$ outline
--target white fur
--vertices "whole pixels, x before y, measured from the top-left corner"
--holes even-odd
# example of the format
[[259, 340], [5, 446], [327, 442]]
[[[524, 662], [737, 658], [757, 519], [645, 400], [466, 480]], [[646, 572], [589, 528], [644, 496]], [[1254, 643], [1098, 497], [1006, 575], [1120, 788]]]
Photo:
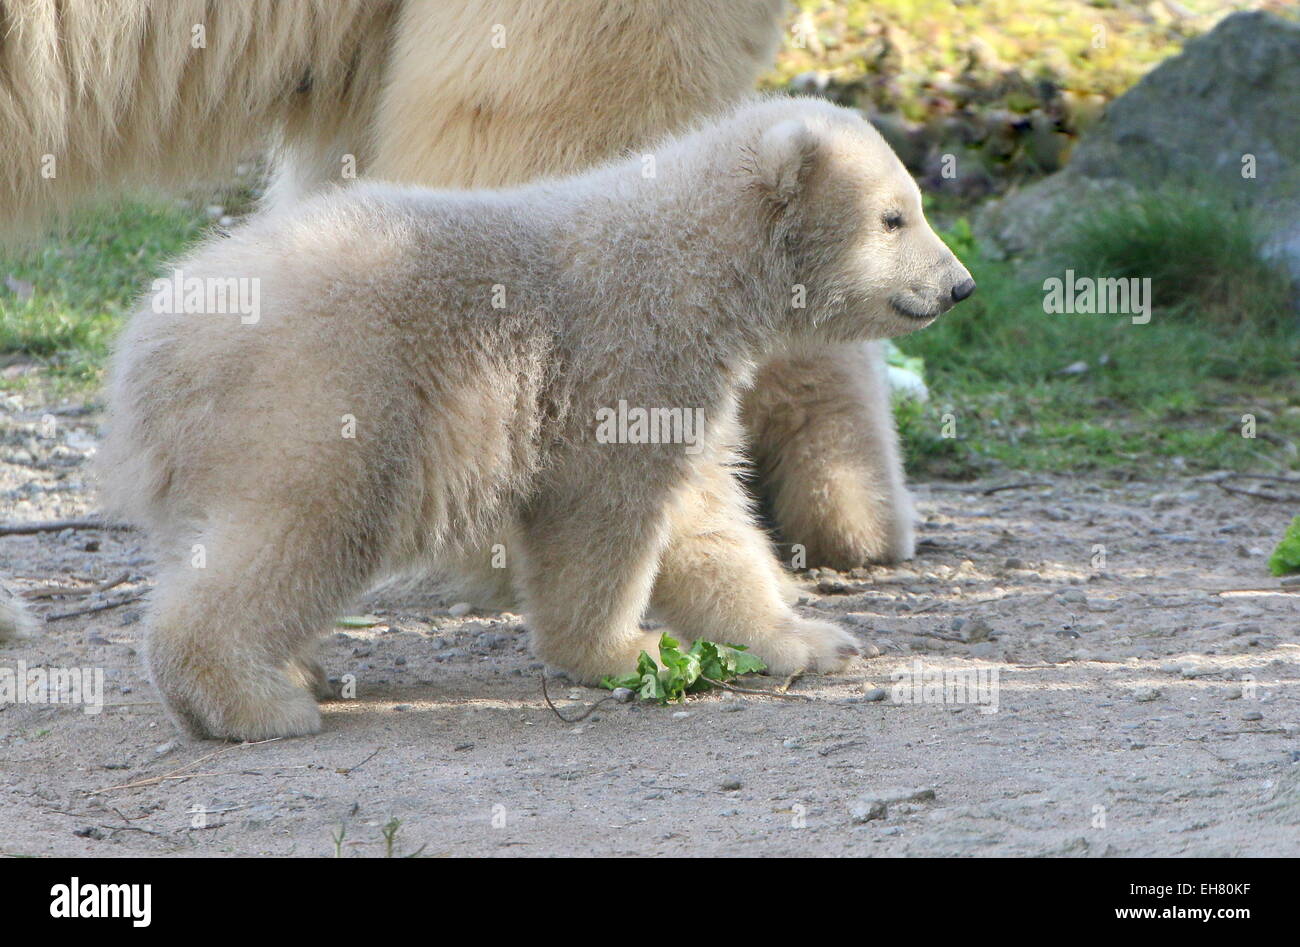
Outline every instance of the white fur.
[[[124, 330], [112, 368], [109, 433], [101, 454], [106, 494], [117, 512], [145, 525], [157, 543], [162, 572], [148, 621], [150, 669], [169, 709], [192, 733], [245, 739], [310, 732], [319, 727], [311, 646], [317, 632], [354, 596], [385, 574], [418, 566], [481, 571], [500, 545], [541, 658], [587, 681], [628, 669], [653, 640], [639, 625], [651, 610], [681, 635], [747, 644], [777, 672], [839, 669], [855, 652], [852, 637], [832, 625], [799, 618], [785, 602], [782, 576], [731, 472], [740, 398], [763, 360], [810, 345], [853, 343], [913, 331], [950, 306], [952, 286], [968, 275], [924, 222], [916, 186], [879, 136], [854, 113], [813, 100], [750, 103], [711, 126], [654, 147], [655, 175], [637, 157], [564, 180], [499, 191], [439, 192], [370, 184], [316, 198], [290, 213], [268, 214], [177, 264], [188, 277], [259, 280], [261, 320], [244, 325], [237, 314], [160, 314], [144, 307]], [[698, 453], [680, 444], [602, 443], [596, 436], [597, 412], [624, 400], [634, 406], [702, 409], [706, 427]], [[881, 216], [899, 208], [908, 225], [887, 233]], [[807, 307], [790, 305], [794, 286], [806, 287]], [[919, 315], [897, 311], [900, 298]]]
[[[573, 172], [638, 149], [745, 95], [774, 56], [782, 13], [782, 0], [222, 0], [24, 0], [0, 5], [0, 232], [26, 230], [92, 193], [143, 185], [176, 187], [218, 179], [273, 137], [280, 153], [269, 202], [286, 205], [350, 172], [436, 187], [496, 187]], [[757, 489], [769, 497], [785, 540], [806, 547], [809, 565], [850, 566], [912, 557], [911, 512], [877, 362], [856, 347], [824, 346], [793, 362], [774, 362], [763, 373], [744, 410], [751, 441], [761, 461]]]

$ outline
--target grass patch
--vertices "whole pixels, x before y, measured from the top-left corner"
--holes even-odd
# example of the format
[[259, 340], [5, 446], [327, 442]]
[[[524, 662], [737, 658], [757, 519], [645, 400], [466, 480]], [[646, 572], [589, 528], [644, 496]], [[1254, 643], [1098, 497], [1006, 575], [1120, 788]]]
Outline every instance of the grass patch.
[[1139, 194], [1133, 201], [1102, 208], [1078, 221], [1054, 249], [1054, 258], [1080, 274], [1127, 278], [1151, 278], [1155, 305], [1175, 317], [1237, 329], [1248, 327], [1276, 330], [1295, 320], [1288, 278], [1260, 257], [1260, 242], [1253, 212], [1213, 193], [1179, 189], [1166, 189]]
[[[950, 475], [1002, 464], [1018, 468], [1062, 470], [1167, 464], [1186, 469], [1295, 468], [1300, 429], [1300, 327], [1285, 277], [1260, 261], [1250, 216], [1210, 199], [1159, 194], [1100, 212], [1066, 234], [1047, 260], [1017, 263], [983, 259], [962, 220], [945, 236], [980, 284], [975, 296], [933, 326], [898, 343], [906, 353], [924, 358], [933, 398], [928, 406], [904, 409], [899, 423], [914, 470]], [[1136, 325], [1125, 315], [1048, 314], [1044, 310], [1043, 277], [1060, 274], [1063, 260], [1080, 275], [1150, 278], [1154, 305], [1150, 324]], [[940, 437], [943, 416], [955, 419], [955, 438]], [[1256, 437], [1242, 437], [1245, 415], [1256, 418]], [[1078, 362], [1087, 367], [1079, 373], [1066, 371]]]
[[92, 209], [74, 218], [67, 229], [38, 246], [11, 251], [0, 257], [0, 278], [7, 284], [0, 291], [0, 354], [21, 354], [38, 360], [50, 369], [54, 380], [85, 386], [97, 382], [111, 338], [164, 262], [183, 251], [203, 234], [209, 221], [202, 213], [171, 202], [125, 202]]

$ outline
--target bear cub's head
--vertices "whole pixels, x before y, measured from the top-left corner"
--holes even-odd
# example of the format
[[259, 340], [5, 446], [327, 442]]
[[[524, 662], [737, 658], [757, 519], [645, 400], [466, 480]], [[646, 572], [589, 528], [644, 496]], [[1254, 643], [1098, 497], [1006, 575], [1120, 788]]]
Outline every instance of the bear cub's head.
[[970, 273], [933, 231], [923, 215], [920, 192], [910, 174], [878, 132], [855, 112], [822, 102], [798, 100], [797, 111], [791, 112], [792, 103], [771, 108], [756, 130], [757, 144], [752, 146], [752, 182], [773, 229], [771, 247], [783, 256], [794, 281], [805, 287], [807, 328], [821, 336], [843, 339], [894, 337], [924, 327], [976, 290]]

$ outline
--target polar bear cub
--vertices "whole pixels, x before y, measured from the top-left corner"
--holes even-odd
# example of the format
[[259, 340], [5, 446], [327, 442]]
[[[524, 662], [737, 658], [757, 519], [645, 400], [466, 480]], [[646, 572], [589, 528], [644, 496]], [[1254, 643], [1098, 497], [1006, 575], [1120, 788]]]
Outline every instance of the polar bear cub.
[[[739, 398], [764, 357], [814, 343], [894, 337], [925, 326], [975, 289], [969, 274], [926, 224], [916, 185], [879, 135], [855, 113], [812, 99], [754, 100], [648, 153], [574, 177], [501, 191], [441, 192], [371, 183], [328, 194], [212, 241], [179, 263], [123, 331], [114, 360], [101, 473], [109, 506], [149, 528], [160, 558], [159, 588], [148, 617], [148, 658], [153, 679], [173, 717], [194, 735], [246, 739], [314, 733], [321, 724], [313, 689], [322, 683], [312, 643], [349, 601], [383, 575], [414, 567], [481, 573], [488, 562], [505, 566], [542, 659], [585, 680], [628, 670], [655, 639], [639, 624], [652, 606], [680, 635], [744, 643], [777, 671], [840, 669], [856, 652], [853, 638], [832, 624], [799, 618], [780, 597], [780, 574], [730, 474]], [[683, 558], [675, 545], [710, 540], [682, 524], [713, 516], [739, 525], [741, 539]], [[709, 581], [734, 553], [757, 584], [745, 598]]]

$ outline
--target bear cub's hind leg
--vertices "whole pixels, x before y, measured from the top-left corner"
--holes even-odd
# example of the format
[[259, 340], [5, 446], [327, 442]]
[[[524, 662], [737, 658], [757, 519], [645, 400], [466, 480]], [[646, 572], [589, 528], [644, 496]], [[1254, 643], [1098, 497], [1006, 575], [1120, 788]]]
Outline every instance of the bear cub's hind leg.
[[200, 568], [189, 562], [173, 562], [159, 578], [159, 589], [148, 618], [148, 661], [151, 674], [169, 712], [192, 737], [248, 741], [318, 733], [321, 723], [317, 700], [328, 684], [310, 649], [320, 631], [364, 585], [369, 571], [362, 562], [343, 563], [341, 550], [363, 550], [367, 545], [311, 526], [296, 529], [246, 515], [233, 519], [225, 529], [203, 537], [204, 559]]

